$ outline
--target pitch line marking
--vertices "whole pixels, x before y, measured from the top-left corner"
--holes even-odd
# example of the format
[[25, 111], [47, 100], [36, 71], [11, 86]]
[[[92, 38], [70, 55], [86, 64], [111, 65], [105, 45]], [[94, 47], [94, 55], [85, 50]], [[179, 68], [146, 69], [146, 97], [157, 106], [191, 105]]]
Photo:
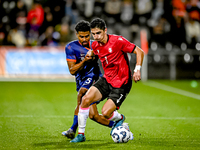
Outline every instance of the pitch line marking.
[[129, 118], [127, 115], [127, 118], [136, 119], [145, 119], [160, 120], [194, 120], [192, 119], [196, 120], [194, 119], [200, 120], [200, 117], [160, 117], [146, 116], [132, 117], [130, 116]]
[[[146, 116], [127, 116], [127, 118], [134, 119], [145, 119], [160, 120], [200, 120], [200, 117], [162, 117]], [[41, 116], [25, 115], [0, 115], [0, 118], [73, 118], [73, 116]]]
[[200, 95], [190, 92], [183, 90], [173, 87], [166, 85], [153, 81], [147, 81], [149, 82], [144, 82], [142, 83], [148, 86], [163, 90], [177, 94], [188, 97], [193, 98], [199, 100], [200, 100]]

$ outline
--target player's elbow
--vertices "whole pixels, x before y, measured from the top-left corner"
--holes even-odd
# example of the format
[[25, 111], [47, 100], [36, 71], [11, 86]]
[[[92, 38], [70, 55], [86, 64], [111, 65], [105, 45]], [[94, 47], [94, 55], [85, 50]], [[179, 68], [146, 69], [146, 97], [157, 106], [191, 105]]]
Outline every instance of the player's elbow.
[[137, 46], [135, 50], [135, 51], [132, 52], [136, 54], [137, 55], [141, 55], [139, 56], [144, 57], [144, 51], [140, 48]]
[[77, 72], [73, 70], [69, 70], [71, 75], [75, 75], [76, 73]]
[[87, 95], [87, 94], [83, 96], [82, 99], [81, 105], [85, 107], [89, 107], [89, 106], [91, 103], [90, 99]]

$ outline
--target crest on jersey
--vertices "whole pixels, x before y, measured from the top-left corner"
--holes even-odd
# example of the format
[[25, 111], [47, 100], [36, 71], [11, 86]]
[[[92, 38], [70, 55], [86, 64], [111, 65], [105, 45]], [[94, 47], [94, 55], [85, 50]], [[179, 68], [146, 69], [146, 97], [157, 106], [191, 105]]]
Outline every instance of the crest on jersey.
[[110, 47], [108, 50], [111, 54], [112, 50]]

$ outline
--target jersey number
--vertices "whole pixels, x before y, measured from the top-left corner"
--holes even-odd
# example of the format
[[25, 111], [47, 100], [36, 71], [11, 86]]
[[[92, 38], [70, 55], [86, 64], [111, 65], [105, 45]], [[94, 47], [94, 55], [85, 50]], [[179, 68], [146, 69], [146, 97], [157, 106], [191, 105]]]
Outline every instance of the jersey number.
[[87, 79], [84, 84], [85, 85], [91, 84], [90, 83], [92, 80], [92, 78], [87, 78]]

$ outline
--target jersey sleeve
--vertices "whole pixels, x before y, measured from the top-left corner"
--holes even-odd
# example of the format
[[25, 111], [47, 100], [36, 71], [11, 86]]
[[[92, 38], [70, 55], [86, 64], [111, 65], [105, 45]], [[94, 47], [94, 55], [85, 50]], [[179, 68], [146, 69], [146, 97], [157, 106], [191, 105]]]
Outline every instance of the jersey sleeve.
[[69, 44], [67, 46], [66, 44], [65, 50], [66, 56], [66, 60], [69, 61], [76, 62], [76, 56], [73, 50]]
[[120, 44], [121, 50], [126, 53], [132, 53], [135, 49], [136, 45], [132, 43], [123, 37], [121, 35], [118, 39], [118, 44]]

